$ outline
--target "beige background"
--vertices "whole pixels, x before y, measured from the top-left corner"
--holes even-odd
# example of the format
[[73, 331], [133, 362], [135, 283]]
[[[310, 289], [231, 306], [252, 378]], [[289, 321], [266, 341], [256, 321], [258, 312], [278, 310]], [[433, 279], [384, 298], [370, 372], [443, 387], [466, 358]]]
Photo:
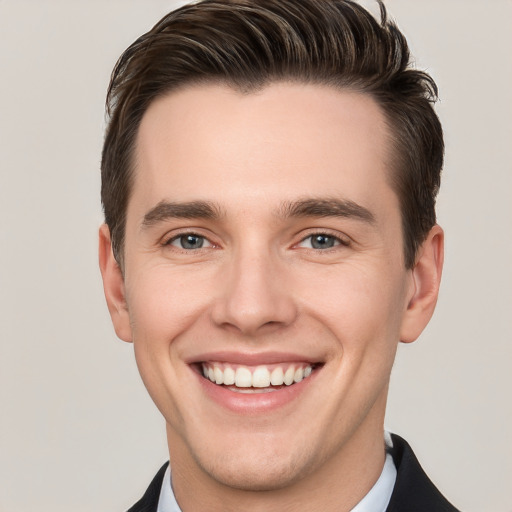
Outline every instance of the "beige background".
[[[111, 67], [123, 49], [178, 2], [158, 0], [0, 0], [0, 401], [0, 512], [122, 511], [134, 503], [166, 456], [163, 422], [148, 398], [136, 371], [131, 346], [116, 340], [104, 303], [96, 261], [96, 232], [101, 219], [99, 200], [99, 162], [104, 124], [103, 103]], [[438, 108], [446, 130], [447, 152], [443, 189], [439, 201], [439, 219], [447, 234], [445, 277], [436, 316], [418, 343], [401, 347], [393, 375], [387, 427], [409, 439], [428, 473], [453, 502], [467, 512], [512, 512], [512, 320], [512, 147], [511, 54], [512, 3], [508, 0], [388, 0], [389, 9], [409, 38], [419, 66], [428, 68], [440, 85], [442, 102]]]

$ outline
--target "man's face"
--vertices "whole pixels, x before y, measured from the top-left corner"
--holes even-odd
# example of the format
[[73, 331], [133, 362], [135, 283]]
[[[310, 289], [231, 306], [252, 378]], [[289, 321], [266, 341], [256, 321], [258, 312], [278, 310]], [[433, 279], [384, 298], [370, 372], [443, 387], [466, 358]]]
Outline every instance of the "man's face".
[[414, 272], [405, 269], [398, 198], [388, 184], [387, 129], [380, 109], [370, 97], [319, 86], [279, 83], [245, 95], [219, 84], [185, 88], [153, 102], [143, 119], [137, 139], [135, 179], [127, 213], [124, 280], [119, 293], [128, 307], [115, 321], [119, 336], [134, 343], [137, 364], [148, 391], [167, 421], [172, 464], [177, 458], [183, 471], [200, 473], [231, 486], [249, 489], [267, 489], [285, 486], [344, 457], [381, 436], [389, 376], [399, 338], [407, 336], [407, 314], [415, 292]]

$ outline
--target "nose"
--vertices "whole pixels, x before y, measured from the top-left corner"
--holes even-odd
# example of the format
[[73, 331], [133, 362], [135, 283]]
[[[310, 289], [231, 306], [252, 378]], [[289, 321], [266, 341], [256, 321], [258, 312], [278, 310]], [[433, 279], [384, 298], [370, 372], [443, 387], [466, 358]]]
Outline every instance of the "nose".
[[212, 308], [212, 319], [215, 324], [225, 329], [233, 330], [245, 335], [253, 336], [274, 331], [289, 325], [296, 319], [297, 310], [292, 291], [286, 279], [283, 267], [284, 262], [278, 260], [277, 256], [272, 257], [268, 250], [249, 254], [239, 254], [233, 258], [225, 272], [220, 278], [223, 282], [220, 286], [220, 293]]

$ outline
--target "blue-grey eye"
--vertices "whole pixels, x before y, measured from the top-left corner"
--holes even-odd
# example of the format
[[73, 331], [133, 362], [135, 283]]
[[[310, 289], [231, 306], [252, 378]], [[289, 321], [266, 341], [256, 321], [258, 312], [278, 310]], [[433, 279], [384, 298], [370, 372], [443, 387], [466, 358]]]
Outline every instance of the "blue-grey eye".
[[341, 244], [340, 240], [336, 237], [329, 235], [320, 233], [318, 234], [314, 234], [307, 237], [299, 244], [299, 246], [309, 248], [323, 250], [332, 248]]
[[335, 237], [321, 234], [316, 235], [311, 235], [311, 246], [315, 249], [326, 249], [331, 248], [335, 245], [336, 241]]
[[168, 244], [183, 249], [190, 250], [199, 249], [211, 245], [205, 237], [190, 233], [181, 235], [171, 240]]

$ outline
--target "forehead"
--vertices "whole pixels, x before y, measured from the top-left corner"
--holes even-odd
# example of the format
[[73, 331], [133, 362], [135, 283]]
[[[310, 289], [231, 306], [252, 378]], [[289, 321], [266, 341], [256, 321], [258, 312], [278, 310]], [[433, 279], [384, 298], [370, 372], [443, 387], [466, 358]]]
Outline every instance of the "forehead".
[[162, 199], [185, 201], [201, 199], [248, 205], [253, 200], [276, 201], [291, 200], [304, 195], [330, 196], [337, 195], [369, 204], [373, 201], [371, 192], [386, 188], [388, 134], [385, 120], [380, 108], [369, 95], [318, 85], [291, 83], [275, 83], [255, 92], [244, 94], [225, 85], [212, 84], [186, 87], [155, 100], [144, 115], [137, 136], [134, 186], [131, 197], [144, 201], [148, 208]]

